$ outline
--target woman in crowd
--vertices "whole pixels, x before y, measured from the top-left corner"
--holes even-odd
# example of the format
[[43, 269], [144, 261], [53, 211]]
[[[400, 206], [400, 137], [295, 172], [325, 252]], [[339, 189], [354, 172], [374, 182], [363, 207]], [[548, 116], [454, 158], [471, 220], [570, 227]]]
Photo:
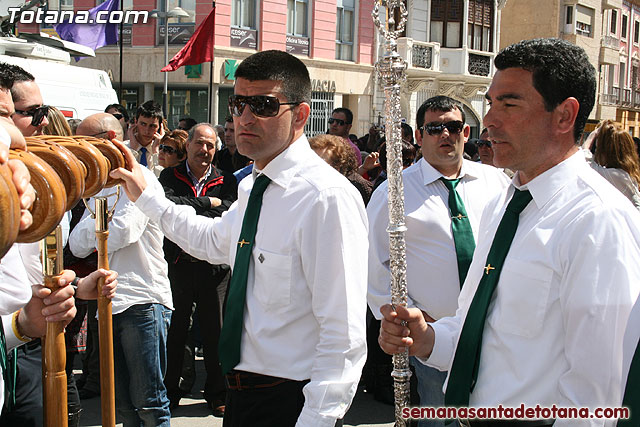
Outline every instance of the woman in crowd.
[[187, 132], [180, 130], [166, 132], [162, 139], [159, 148], [158, 161], [161, 166], [165, 168], [176, 166], [186, 158], [186, 141], [188, 136]]
[[590, 150], [592, 142], [595, 143], [595, 152], [591, 166], [620, 191], [633, 203], [636, 208], [640, 209], [640, 192], [638, 187], [640, 180], [640, 161], [631, 135], [611, 120], [605, 120], [600, 125], [587, 139], [585, 143], [585, 148]]

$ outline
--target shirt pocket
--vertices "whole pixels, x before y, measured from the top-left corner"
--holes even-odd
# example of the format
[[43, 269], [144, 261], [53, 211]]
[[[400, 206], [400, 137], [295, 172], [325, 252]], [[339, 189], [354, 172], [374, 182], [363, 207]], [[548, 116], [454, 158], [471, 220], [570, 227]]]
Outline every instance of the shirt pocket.
[[292, 264], [292, 257], [289, 255], [280, 254], [257, 248], [253, 252], [253, 257], [255, 269], [255, 281], [254, 294], [260, 303], [266, 307], [272, 308], [285, 307], [289, 305], [291, 300]]
[[496, 289], [496, 300], [489, 321], [496, 330], [528, 338], [536, 336], [542, 331], [549, 300], [553, 270], [545, 266], [515, 259], [511, 259], [505, 265], [501, 273], [499, 284]]

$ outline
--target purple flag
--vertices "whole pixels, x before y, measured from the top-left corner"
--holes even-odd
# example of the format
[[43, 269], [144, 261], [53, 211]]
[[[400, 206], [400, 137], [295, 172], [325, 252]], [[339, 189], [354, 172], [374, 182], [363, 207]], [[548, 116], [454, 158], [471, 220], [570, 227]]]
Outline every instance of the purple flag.
[[[62, 23], [54, 26], [55, 31], [57, 32], [61, 39], [83, 45], [92, 48], [94, 51], [103, 46], [117, 44], [118, 40], [118, 24], [104, 23]], [[98, 6], [89, 10], [89, 22], [95, 21], [97, 13], [101, 11], [107, 11], [111, 12], [119, 10], [119, 0], [108, 0]], [[102, 14], [100, 18], [103, 21], [109, 17], [109, 14]]]

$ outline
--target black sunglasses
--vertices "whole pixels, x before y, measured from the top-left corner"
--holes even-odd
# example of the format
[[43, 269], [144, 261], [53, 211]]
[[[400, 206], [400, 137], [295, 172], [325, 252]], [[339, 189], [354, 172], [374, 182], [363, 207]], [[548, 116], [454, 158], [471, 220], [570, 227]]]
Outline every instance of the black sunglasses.
[[244, 108], [248, 105], [251, 111], [255, 116], [262, 117], [274, 117], [278, 115], [280, 106], [285, 105], [298, 105], [302, 102], [293, 102], [281, 103], [277, 97], [265, 95], [246, 96], [240, 95], [231, 95], [229, 98], [229, 111], [231, 115], [239, 117], [243, 114]]
[[175, 148], [168, 145], [160, 144], [159, 146], [159, 150], [164, 152], [168, 154], [173, 154], [177, 152], [177, 151]]
[[334, 123], [334, 122], [338, 124], [339, 126], [343, 126], [346, 124], [350, 124], [352, 123], [347, 123], [345, 120], [333, 118], [329, 118], [328, 121], [328, 122], [330, 125]]
[[22, 110], [15, 110], [15, 113], [24, 116], [28, 116], [32, 117], [31, 125], [35, 127], [41, 124], [45, 117], [48, 117], [49, 109], [49, 105], [43, 105], [43, 106], [31, 109], [26, 111]]
[[426, 130], [429, 135], [440, 135], [444, 130], [446, 128], [450, 134], [459, 134], [463, 130], [464, 126], [464, 122], [460, 121], [452, 121], [444, 123], [431, 123], [427, 124], [420, 128], [420, 130]]
[[488, 140], [478, 140], [477, 143], [478, 146], [485, 146], [485, 145], [490, 148], [492, 145], [490, 141]]
[[123, 114], [117, 113], [112, 113], [112, 114], [117, 120], [121, 120], [124, 116]]

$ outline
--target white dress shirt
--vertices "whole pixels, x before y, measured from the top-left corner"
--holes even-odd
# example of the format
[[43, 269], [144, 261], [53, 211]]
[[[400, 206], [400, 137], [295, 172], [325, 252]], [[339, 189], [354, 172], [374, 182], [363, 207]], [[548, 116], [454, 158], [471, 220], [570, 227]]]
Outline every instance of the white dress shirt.
[[[621, 398], [622, 339], [628, 316], [640, 290], [640, 214], [628, 201], [585, 162], [583, 153], [579, 152], [520, 187], [517, 173], [512, 183], [516, 188], [529, 190], [534, 198], [520, 215], [519, 225], [506, 259], [488, 312], [482, 340], [482, 350], [476, 386], [470, 396], [470, 406], [510, 406], [529, 405], [579, 407], [616, 406]], [[427, 364], [447, 371], [452, 361], [462, 325], [484, 269], [486, 258], [499, 222], [514, 191], [512, 186], [486, 208], [481, 221], [476, 252], [459, 299], [459, 307], [455, 317], [444, 318], [431, 324], [435, 332], [435, 345]], [[558, 420], [554, 426], [604, 425], [604, 420]]]
[[[434, 168], [424, 158], [403, 171], [406, 233], [407, 283], [409, 306], [419, 308], [435, 319], [455, 314], [460, 287], [457, 260], [451, 225], [450, 211], [448, 205], [449, 190], [439, 179], [444, 176]], [[369, 223], [369, 247], [368, 302], [375, 317], [381, 319], [380, 306], [391, 303], [391, 295], [388, 224], [388, 182], [386, 181], [375, 190], [367, 207]], [[498, 169], [464, 159], [459, 175], [461, 179], [456, 189], [463, 201], [474, 236], [477, 236], [480, 218], [485, 205], [500, 194], [509, 183], [507, 176]]]
[[[354, 396], [366, 356], [366, 288], [367, 220], [361, 196], [351, 184], [310, 149], [306, 137], [302, 136], [261, 171], [272, 180], [265, 192], [248, 274], [245, 312], [241, 345], [241, 360], [235, 369], [296, 380], [311, 379], [304, 389], [305, 403], [297, 426], [333, 426], [337, 418], [345, 414]], [[135, 204], [159, 224], [166, 236], [194, 256], [214, 264], [229, 264], [233, 268], [239, 235], [248, 199], [254, 180], [252, 176], [240, 181], [237, 200], [221, 217], [213, 219], [197, 215], [191, 207], [175, 205], [166, 199], [161, 188], [148, 186]]]
[[[158, 154], [159, 152], [159, 143], [154, 139], [151, 144], [146, 146], [147, 152], [146, 150], [147, 169], [151, 170], [157, 178], [164, 168], [159, 164]], [[139, 162], [142, 154], [141, 147], [143, 146], [138, 143], [130, 140], [125, 140], [123, 143], [128, 147], [133, 154], [136, 160]]]
[[[114, 315], [122, 312], [134, 305], [153, 303], [159, 303], [173, 310], [172, 296], [167, 273], [168, 269], [163, 250], [163, 234], [156, 221], [151, 220], [130, 201], [122, 189], [113, 217], [108, 226], [109, 234], [107, 244], [110, 269], [118, 272], [118, 289], [112, 301], [112, 311]], [[76, 257], [83, 258], [89, 255], [96, 249], [95, 220], [91, 218], [89, 212], [85, 212], [83, 219], [76, 225], [69, 238], [69, 245], [72, 252]], [[150, 189], [164, 191], [162, 186], [151, 171], [141, 168]], [[101, 191], [96, 197], [115, 193], [115, 188], [108, 188]], [[112, 195], [109, 199], [109, 207], [116, 199]], [[94, 208], [96, 199], [92, 198], [90, 204]]]

